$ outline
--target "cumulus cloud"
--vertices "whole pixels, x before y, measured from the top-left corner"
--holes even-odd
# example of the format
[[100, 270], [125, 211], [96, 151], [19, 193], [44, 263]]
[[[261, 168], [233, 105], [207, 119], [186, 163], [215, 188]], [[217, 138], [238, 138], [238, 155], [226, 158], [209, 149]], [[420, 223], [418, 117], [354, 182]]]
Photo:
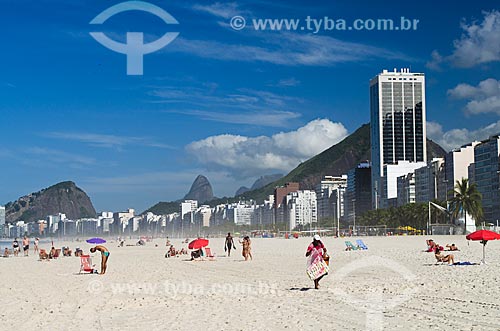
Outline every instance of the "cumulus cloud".
[[475, 130], [469, 130], [465, 128], [460, 128], [452, 129], [448, 131], [444, 131], [440, 123], [432, 122], [427, 122], [427, 136], [437, 143], [447, 151], [449, 151], [453, 149], [469, 143], [473, 141], [480, 141], [486, 139], [490, 136], [500, 133], [500, 121], [497, 121], [486, 126]]
[[500, 114], [500, 81], [492, 78], [479, 82], [478, 86], [472, 86], [468, 84], [458, 84], [455, 88], [448, 90], [448, 95], [453, 98], [458, 99], [464, 99], [468, 101], [465, 107], [466, 113], [471, 114], [494, 113]]
[[340, 123], [335, 123], [325, 119], [316, 119], [295, 131], [283, 132], [270, 136], [251, 137], [227, 134], [209, 137], [198, 141], [193, 142], [186, 146], [186, 151], [199, 162], [209, 168], [223, 169], [238, 177], [249, 177], [273, 171], [279, 171], [288, 172], [304, 161], [321, 152], [344, 139], [347, 135], [347, 129]]
[[473, 22], [468, 24], [464, 21], [460, 24], [463, 31], [462, 37], [453, 42], [454, 48], [453, 52], [450, 56], [443, 57], [436, 51], [431, 52], [432, 60], [426, 64], [429, 69], [439, 69], [442, 62], [448, 62], [457, 67], [468, 68], [481, 64], [498, 61], [500, 60], [500, 12], [496, 10], [489, 12], [484, 12], [484, 17], [482, 23]]

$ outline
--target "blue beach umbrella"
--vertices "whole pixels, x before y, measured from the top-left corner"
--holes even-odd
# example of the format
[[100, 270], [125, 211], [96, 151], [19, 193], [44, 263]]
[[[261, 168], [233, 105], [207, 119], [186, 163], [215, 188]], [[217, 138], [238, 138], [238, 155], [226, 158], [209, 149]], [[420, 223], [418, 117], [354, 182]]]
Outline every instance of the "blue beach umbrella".
[[106, 243], [106, 240], [101, 238], [89, 238], [91, 239], [87, 239], [86, 242], [92, 244], [101, 244]]

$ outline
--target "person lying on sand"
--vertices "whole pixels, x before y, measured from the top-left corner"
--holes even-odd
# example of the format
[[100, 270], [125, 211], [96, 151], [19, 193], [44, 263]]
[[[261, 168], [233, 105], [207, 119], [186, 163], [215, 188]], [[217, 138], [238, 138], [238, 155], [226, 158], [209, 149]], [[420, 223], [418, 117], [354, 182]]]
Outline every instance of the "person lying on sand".
[[450, 264], [448, 265], [453, 265], [455, 263], [453, 254], [445, 255], [441, 254], [441, 251], [438, 246], [438, 248], [436, 248], [435, 255], [437, 261], [440, 262], [447, 262]]
[[449, 251], [457, 251], [459, 250], [457, 246], [454, 243], [450, 245], [448, 244], [445, 246], [447, 247]]

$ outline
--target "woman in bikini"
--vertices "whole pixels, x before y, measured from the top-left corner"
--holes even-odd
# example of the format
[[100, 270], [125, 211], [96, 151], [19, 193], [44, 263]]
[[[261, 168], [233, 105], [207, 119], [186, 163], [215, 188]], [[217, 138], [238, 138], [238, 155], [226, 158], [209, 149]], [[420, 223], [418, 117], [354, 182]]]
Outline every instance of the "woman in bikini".
[[101, 263], [101, 273], [99, 274], [103, 275], [105, 274], [107, 266], [107, 261], [109, 257], [110, 253], [108, 249], [105, 247], [101, 245], [98, 245], [90, 249], [90, 252], [94, 253], [97, 250], [101, 252], [101, 258], [102, 256]]

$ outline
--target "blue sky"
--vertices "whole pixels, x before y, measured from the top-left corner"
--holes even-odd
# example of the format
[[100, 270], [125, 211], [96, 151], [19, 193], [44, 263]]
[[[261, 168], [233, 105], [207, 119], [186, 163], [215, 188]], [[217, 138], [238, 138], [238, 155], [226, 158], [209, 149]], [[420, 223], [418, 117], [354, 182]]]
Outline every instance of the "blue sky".
[[[383, 69], [407, 67], [426, 74], [428, 135], [449, 149], [474, 139], [481, 139], [500, 131], [500, 15], [496, 1], [440, 2], [366, 1], [238, 1], [226, 2], [196, 1], [149, 1], [170, 13], [180, 24], [168, 25], [150, 13], [131, 11], [118, 14], [99, 27], [88, 23], [101, 12], [121, 1], [1, 0], [2, 44], [0, 86], [0, 204], [64, 180], [73, 180], [88, 193], [98, 210], [118, 210], [130, 207], [141, 211], [157, 202], [182, 198], [198, 174], [208, 176], [217, 196], [232, 195], [242, 185], [250, 186], [259, 175], [286, 173], [298, 164], [336, 143], [369, 119], [368, 82]], [[251, 26], [252, 19], [304, 19], [308, 16], [318, 19], [326, 17], [345, 20], [391, 18], [398, 22], [401, 16], [420, 20], [416, 31], [320, 31], [316, 34], [306, 31], [257, 31]], [[93, 31], [102, 31], [115, 41], [124, 42], [126, 32], [144, 32], [146, 42], [154, 41], [166, 32], [180, 32], [179, 36], [162, 50], [144, 56], [144, 75], [126, 75], [126, 56], [107, 49], [88, 35]], [[238, 31], [231, 28], [230, 19], [239, 14], [247, 20], [247, 27]]]

